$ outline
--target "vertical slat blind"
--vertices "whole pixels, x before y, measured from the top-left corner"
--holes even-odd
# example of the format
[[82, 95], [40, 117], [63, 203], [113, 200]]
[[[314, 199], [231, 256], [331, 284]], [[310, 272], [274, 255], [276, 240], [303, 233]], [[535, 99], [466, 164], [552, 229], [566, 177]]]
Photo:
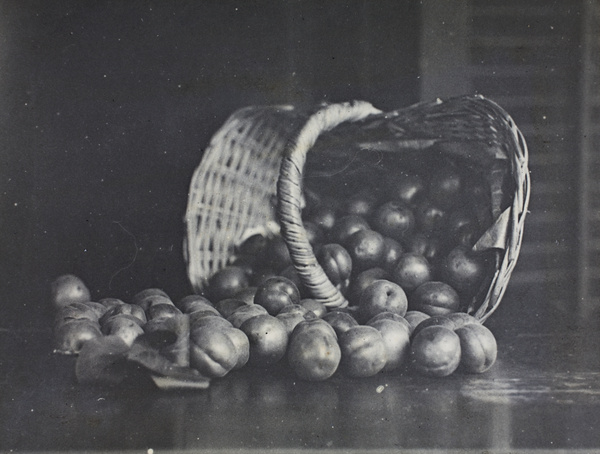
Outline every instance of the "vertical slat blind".
[[525, 135], [530, 148], [530, 168], [532, 176], [532, 196], [519, 263], [511, 280], [512, 292], [518, 292], [519, 297], [546, 301], [571, 314], [576, 308], [577, 256], [577, 221], [578, 217], [577, 196], [579, 165], [578, 110], [579, 106], [579, 34], [581, 17], [577, 2], [562, 2], [473, 0], [469, 42], [471, 59], [469, 71], [474, 90], [495, 100], [511, 114]]
[[[581, 144], [579, 137], [581, 58], [580, 48], [583, 1], [551, 2], [536, 0], [462, 0], [455, 2], [424, 0], [423, 5], [422, 62], [422, 98], [461, 94], [457, 89], [479, 93], [497, 102], [509, 112], [526, 137], [530, 151], [530, 167], [532, 179], [532, 195], [521, 254], [507, 293], [521, 300], [531, 299], [551, 304], [563, 311], [572, 312], [577, 309], [578, 249], [578, 192], [580, 181]], [[448, 53], [464, 61], [461, 72], [457, 73], [455, 64], [451, 76], [465, 78], [460, 82], [444, 82], [444, 64], [435, 65], [436, 55], [446, 55], [445, 60], [451, 58]], [[435, 42], [429, 30], [442, 26], [444, 42]], [[467, 19], [453, 20], [450, 12], [457, 4]], [[597, 205], [595, 212], [598, 251], [600, 251], [600, 219]], [[600, 258], [596, 258], [595, 264], [600, 270]], [[457, 49], [463, 42], [467, 49]]]
[[581, 143], [580, 218], [580, 265], [578, 271], [580, 277], [578, 289], [579, 293], [580, 309], [578, 313], [580, 319], [587, 320], [600, 306], [600, 182], [598, 178], [600, 171], [600, 0], [585, 1], [583, 19], [581, 85]]

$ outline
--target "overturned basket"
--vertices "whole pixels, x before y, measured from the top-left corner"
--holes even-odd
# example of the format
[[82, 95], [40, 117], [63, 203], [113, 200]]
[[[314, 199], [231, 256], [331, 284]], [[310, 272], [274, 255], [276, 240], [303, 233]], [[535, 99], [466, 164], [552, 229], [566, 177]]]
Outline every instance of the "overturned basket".
[[[305, 174], [309, 155], [322, 162], [337, 162], [345, 156], [376, 155], [386, 159], [423, 153], [435, 146], [454, 159], [471, 164], [486, 173], [491, 195], [494, 223], [475, 245], [475, 250], [493, 249], [497, 251], [496, 270], [478, 301], [468, 311], [483, 322], [491, 315], [502, 299], [519, 254], [530, 191], [527, 148], [524, 138], [509, 115], [495, 103], [480, 96], [465, 96], [419, 104], [385, 114], [365, 101], [320, 106], [310, 113], [287, 106], [249, 107], [235, 112], [214, 136], [192, 178], [186, 214], [185, 256], [190, 282], [196, 291], [201, 291], [211, 275], [231, 262], [238, 244], [254, 233], [281, 233], [286, 242], [296, 270], [312, 297], [331, 307], [346, 306], [348, 301], [329, 280], [316, 259], [302, 223], [303, 191]], [[508, 175], [511, 182], [508, 204], [503, 176]]]

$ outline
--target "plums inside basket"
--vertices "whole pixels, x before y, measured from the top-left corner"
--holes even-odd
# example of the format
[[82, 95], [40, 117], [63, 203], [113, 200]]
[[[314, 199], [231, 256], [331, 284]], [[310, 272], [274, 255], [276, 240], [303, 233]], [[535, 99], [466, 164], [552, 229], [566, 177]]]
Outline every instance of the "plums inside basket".
[[[501, 213], [511, 206], [514, 188], [508, 161], [504, 159], [487, 159], [488, 153], [481, 153], [485, 158], [476, 155], [476, 147], [484, 144], [466, 144], [458, 154], [461, 144], [438, 144], [424, 148], [416, 147], [392, 150], [345, 148], [318, 143], [308, 155], [303, 178], [304, 205], [301, 210], [304, 226], [316, 257], [331, 281], [347, 298], [351, 306], [358, 304], [362, 290], [375, 279], [385, 278], [400, 285], [408, 295], [410, 308], [421, 306], [424, 292], [415, 292], [418, 287], [428, 282], [441, 282], [458, 294], [459, 303], [449, 303], [448, 310], [474, 313], [485, 297], [503, 252], [501, 247], [473, 247], [493, 228]], [[445, 305], [438, 300], [448, 297], [443, 293], [428, 296], [430, 305]], [[293, 267], [285, 272], [293, 276]]]
[[[485, 300], [504, 253], [503, 245], [495, 235], [507, 227], [497, 226], [501, 214], [510, 207], [515, 190], [507, 159], [489, 159], [489, 150], [477, 155], [477, 147], [485, 144], [440, 144], [426, 147], [396, 148], [392, 151], [335, 145], [320, 140], [307, 157], [302, 184], [304, 200], [301, 209], [303, 226], [315, 257], [331, 282], [344, 296], [351, 306], [358, 306], [363, 290], [376, 280], [384, 279], [399, 285], [408, 296], [408, 310], [417, 310], [434, 315], [461, 312], [475, 314]], [[283, 236], [265, 237], [255, 234], [238, 247], [234, 264], [244, 267], [250, 276], [250, 285], [256, 286], [270, 277], [281, 275], [296, 283], [304, 299], [313, 297], [297, 274]]]

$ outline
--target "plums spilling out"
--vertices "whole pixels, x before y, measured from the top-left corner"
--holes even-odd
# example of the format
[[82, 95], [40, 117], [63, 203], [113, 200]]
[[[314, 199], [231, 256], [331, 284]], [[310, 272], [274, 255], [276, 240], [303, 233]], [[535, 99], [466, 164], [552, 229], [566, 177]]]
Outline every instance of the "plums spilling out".
[[238, 244], [228, 265], [210, 276], [202, 293], [189, 295], [175, 302], [161, 289], [144, 289], [127, 301], [108, 297], [93, 303], [83, 282], [74, 276], [60, 276], [51, 287], [52, 304], [55, 309], [54, 335], [56, 352], [77, 355], [77, 376], [81, 382], [117, 382], [124, 377], [127, 363], [148, 369], [159, 386], [206, 387], [209, 379], [217, 379], [243, 367], [268, 368], [282, 364], [302, 380], [319, 381], [338, 375], [357, 378], [410, 370], [438, 378], [459, 371], [463, 373], [484, 373], [495, 363], [497, 351], [494, 335], [472, 315], [496, 270], [493, 252], [474, 252], [473, 245], [492, 224], [487, 191], [478, 191], [475, 198], [468, 173], [446, 162], [426, 177], [417, 172], [402, 172], [384, 182], [386, 188], [349, 194], [336, 201], [312, 191], [302, 212], [305, 230], [314, 255], [330, 282], [349, 301], [346, 307], [327, 307], [316, 299], [299, 275], [282, 236], [253, 234]]

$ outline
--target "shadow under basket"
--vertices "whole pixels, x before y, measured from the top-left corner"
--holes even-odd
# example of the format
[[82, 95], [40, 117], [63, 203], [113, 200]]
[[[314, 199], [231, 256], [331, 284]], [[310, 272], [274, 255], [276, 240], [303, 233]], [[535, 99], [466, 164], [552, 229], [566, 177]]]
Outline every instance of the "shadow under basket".
[[483, 322], [495, 311], [501, 301], [518, 258], [530, 193], [527, 146], [521, 133], [510, 116], [494, 102], [478, 95], [472, 95], [421, 103], [386, 113], [366, 102], [358, 101], [317, 106], [311, 110], [298, 109], [291, 106], [254, 106], [241, 109], [234, 113], [214, 136], [192, 178], [185, 220], [186, 230], [184, 252], [190, 282], [196, 292], [203, 292], [211, 275], [234, 261], [236, 247], [253, 234], [274, 235], [280, 233], [286, 242], [294, 267], [310, 296], [331, 308], [347, 306], [348, 300], [330, 281], [318, 262], [305, 230], [302, 217], [309, 186], [333, 193], [360, 189], [367, 181], [371, 187], [408, 168], [449, 165], [465, 168], [485, 181], [490, 201], [490, 225], [472, 247], [476, 251], [491, 251], [495, 269], [465, 310]]

